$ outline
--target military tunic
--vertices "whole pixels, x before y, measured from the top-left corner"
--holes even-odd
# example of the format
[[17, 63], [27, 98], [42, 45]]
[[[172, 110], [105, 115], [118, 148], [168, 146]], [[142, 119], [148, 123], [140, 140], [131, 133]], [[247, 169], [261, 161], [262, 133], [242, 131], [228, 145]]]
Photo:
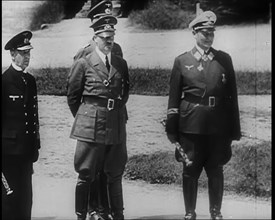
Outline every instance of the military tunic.
[[[202, 56], [195, 46], [192, 50], [181, 55], [176, 58], [173, 67], [170, 82], [170, 88], [168, 110], [167, 132], [176, 135], [179, 133], [198, 134], [206, 135], [215, 134], [224, 135], [233, 140], [240, 139], [240, 127], [239, 114], [235, 76], [231, 59], [229, 55], [221, 51], [210, 48], [208, 55]], [[173, 121], [173, 117], [176, 118], [178, 122]]]
[[37, 91], [35, 79], [31, 74], [16, 70], [12, 65], [2, 74], [2, 170], [10, 186], [13, 190], [13, 194], [3, 197], [3, 187], [2, 190], [2, 200], [4, 207], [2, 206], [4, 219], [30, 219], [32, 203], [32, 182], [31, 178], [33, 170], [32, 165], [38, 158], [38, 150], [40, 146], [39, 125], [38, 114]]
[[123, 212], [122, 185], [122, 177], [127, 159], [126, 138], [126, 126], [127, 116], [126, 105], [129, 95], [129, 82], [128, 69], [126, 61], [119, 57], [111, 54], [111, 69], [109, 73], [107, 68], [95, 50], [88, 55], [75, 61], [68, 76], [68, 83], [67, 98], [70, 109], [75, 118], [70, 137], [77, 140], [77, 145], [74, 160], [75, 171], [79, 173], [76, 189], [76, 215], [84, 219], [87, 211], [89, 192], [89, 188], [96, 179], [97, 174], [103, 170], [107, 177], [107, 184], [112, 212], [117, 213]]
[[[126, 109], [125, 105], [129, 96], [129, 80], [127, 63], [122, 58], [112, 55], [112, 66], [110, 74], [107, 71], [106, 67], [95, 51], [89, 55], [76, 61], [72, 67], [68, 79], [68, 90], [67, 94], [69, 106], [73, 115], [75, 115], [75, 120], [70, 137], [83, 141], [107, 144], [117, 144], [121, 143], [125, 135], [125, 125], [127, 118]], [[108, 112], [107, 106], [98, 106], [97, 104], [98, 98], [106, 100], [110, 99], [114, 100], [115, 108]], [[92, 98], [94, 98], [94, 104], [89, 103], [85, 103], [85, 99], [90, 99], [92, 103]]]

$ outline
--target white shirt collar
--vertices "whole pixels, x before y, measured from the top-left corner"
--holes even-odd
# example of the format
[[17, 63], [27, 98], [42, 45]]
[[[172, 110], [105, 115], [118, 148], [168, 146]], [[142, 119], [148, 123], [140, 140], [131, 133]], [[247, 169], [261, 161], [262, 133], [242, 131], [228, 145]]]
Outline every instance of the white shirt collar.
[[16, 65], [14, 61], [11, 62], [13, 63], [11, 63], [14, 69], [18, 71], [24, 71], [22, 72], [27, 73], [27, 72], [26, 68], [25, 70], [22, 70], [22, 68]]
[[[100, 52], [100, 49], [98, 47], [97, 45], [95, 49], [99, 56], [105, 65], [106, 60], [105, 59], [106, 55], [104, 53], [103, 54], [101, 50]], [[111, 53], [109, 53], [107, 54], [110, 65], [111, 65]]]

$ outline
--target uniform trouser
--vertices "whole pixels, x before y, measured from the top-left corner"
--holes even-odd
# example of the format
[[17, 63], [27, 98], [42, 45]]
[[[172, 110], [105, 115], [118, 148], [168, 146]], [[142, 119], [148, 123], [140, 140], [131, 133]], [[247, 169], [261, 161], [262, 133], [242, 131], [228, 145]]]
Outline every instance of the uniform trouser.
[[2, 220], [31, 220], [32, 196], [32, 183], [33, 163], [30, 161], [23, 158], [19, 156], [2, 156], [2, 171], [9, 185], [9, 187], [13, 190], [12, 194], [7, 195], [2, 183]]
[[180, 134], [180, 143], [183, 147], [189, 159], [193, 162], [191, 166], [183, 166], [183, 192], [185, 204], [185, 209], [187, 213], [195, 213], [197, 194], [198, 180], [204, 167], [208, 178], [208, 189], [209, 195], [210, 213], [214, 212], [220, 212], [222, 202], [223, 192], [224, 177], [223, 176], [223, 165], [229, 161], [231, 157], [231, 141], [227, 138], [223, 136], [209, 135], [202, 135], [184, 134]]
[[115, 215], [118, 213], [122, 213], [124, 208], [123, 205], [122, 182], [122, 177], [127, 159], [126, 143], [115, 145], [105, 145], [96, 143], [92, 143], [80, 141], [77, 141], [77, 143], [74, 161], [75, 169], [79, 174], [76, 186], [75, 205], [76, 213], [78, 217], [85, 219], [87, 211], [88, 204], [88, 200], [94, 200], [93, 196], [98, 196], [90, 193], [92, 189], [90, 188], [95, 180], [99, 172], [103, 170], [107, 178], [107, 187], [109, 195], [110, 204], [111, 208], [111, 212]]

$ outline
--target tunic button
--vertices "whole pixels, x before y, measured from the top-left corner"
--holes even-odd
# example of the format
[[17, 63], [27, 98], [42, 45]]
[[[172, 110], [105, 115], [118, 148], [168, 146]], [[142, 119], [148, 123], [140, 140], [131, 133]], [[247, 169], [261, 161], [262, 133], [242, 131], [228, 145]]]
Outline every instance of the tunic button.
[[26, 131], [26, 134], [28, 134], [28, 131]]
[[34, 125], [36, 125], [36, 122], [34, 122]]
[[84, 113], [87, 114], [87, 112]]
[[35, 134], [37, 132], [34, 131], [33, 133]]
[[25, 116], [27, 116], [27, 113], [25, 113]]
[[26, 107], [25, 103], [24, 106], [25, 107]]
[[36, 114], [33, 115], [36, 116]]
[[26, 125], [28, 125], [28, 122], [26, 122]]

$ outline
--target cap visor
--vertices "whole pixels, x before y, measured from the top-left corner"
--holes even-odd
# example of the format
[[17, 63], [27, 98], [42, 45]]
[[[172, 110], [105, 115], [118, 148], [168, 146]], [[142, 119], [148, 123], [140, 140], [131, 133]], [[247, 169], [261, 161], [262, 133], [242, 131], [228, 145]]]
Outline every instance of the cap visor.
[[27, 45], [25, 46], [24, 46], [16, 48], [18, 50], [26, 50], [33, 49], [32, 45]]
[[107, 37], [114, 36], [115, 35], [115, 31], [114, 33], [115, 29], [111, 29], [113, 30], [107, 30], [109, 31], [103, 30], [97, 31], [95, 34], [102, 37]]
[[200, 27], [195, 27], [194, 30], [208, 29], [212, 29], [213, 31], [217, 30], [215, 28], [215, 26], [198, 26]]

